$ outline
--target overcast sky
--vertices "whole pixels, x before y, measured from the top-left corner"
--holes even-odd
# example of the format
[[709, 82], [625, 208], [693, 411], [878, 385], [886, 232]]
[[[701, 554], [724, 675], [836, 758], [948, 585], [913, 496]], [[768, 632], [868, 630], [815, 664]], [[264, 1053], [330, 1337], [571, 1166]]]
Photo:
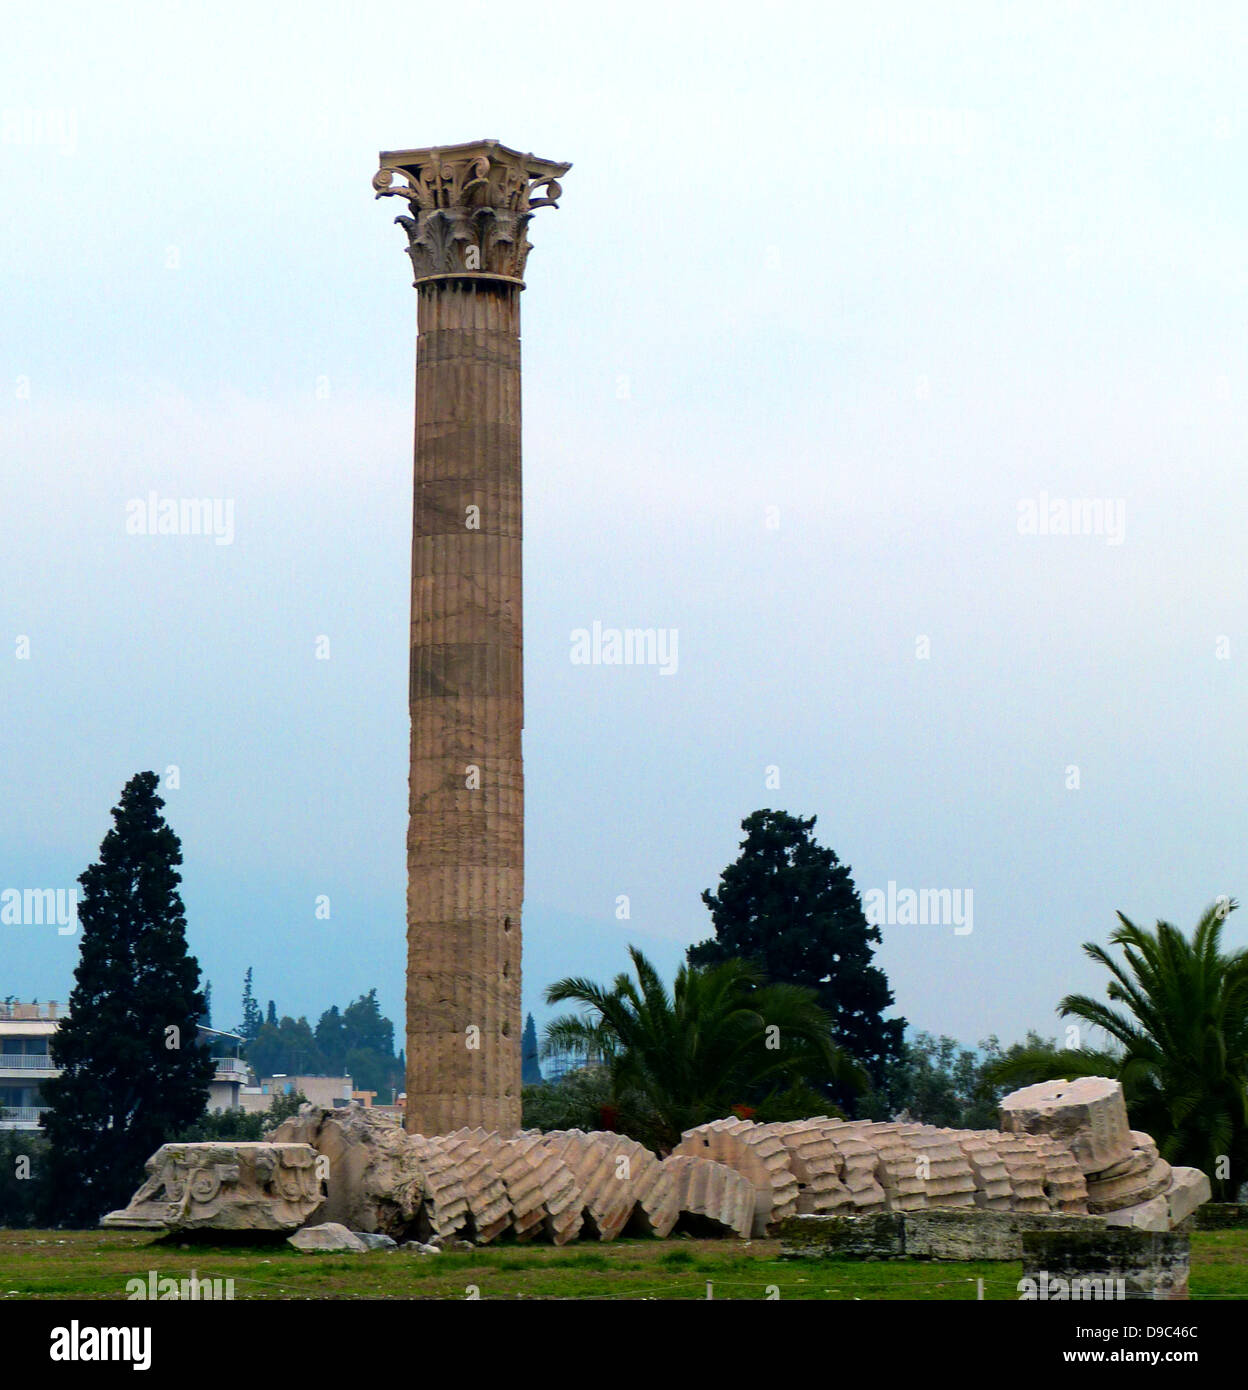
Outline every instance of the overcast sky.
[[[1104, 985], [1079, 943], [1108, 936], [1116, 912], [1189, 926], [1217, 893], [1245, 894], [1246, 412], [1245, 12], [1238, 5], [997, 5], [169, 4], [26, 6], [7, 15], [0, 55], [0, 761], [0, 887], [70, 887], [96, 853], [123, 782], [138, 769], [179, 769], [165, 812], [183, 841], [190, 942], [213, 984], [218, 1025], [234, 1025], [248, 965], [261, 1000], [310, 1017], [373, 986], [402, 1033], [414, 294], [394, 200], [373, 201], [377, 150], [490, 138], [572, 165], [560, 209], [535, 216], [524, 303], [527, 875], [525, 1007], [559, 974], [613, 975], [635, 941], [669, 971], [710, 925], [699, 895], [737, 853], [742, 817], [763, 805], [811, 815], [860, 888], [971, 890], [974, 926], [888, 924], [879, 956], [910, 1024], [963, 1040], [1056, 1030], [1060, 995]], [[33, 924], [1, 927], [0, 996], [67, 998], [78, 938]], [[677, 630], [678, 669], [572, 664], [571, 632], [594, 625]], [[151, 495], [228, 502], [232, 539], [128, 534], [127, 502]], [[1068, 504], [1096, 500], [1086, 535], [1041, 534]]]

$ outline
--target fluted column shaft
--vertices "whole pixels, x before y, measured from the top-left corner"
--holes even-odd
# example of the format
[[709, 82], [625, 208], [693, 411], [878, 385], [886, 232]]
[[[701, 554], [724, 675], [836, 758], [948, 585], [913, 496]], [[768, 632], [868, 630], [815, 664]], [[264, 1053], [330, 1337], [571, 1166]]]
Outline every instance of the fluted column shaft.
[[411, 758], [408, 848], [407, 1129], [435, 1135], [471, 1125], [511, 1133], [520, 1128], [521, 942], [523, 863], [520, 285], [499, 280], [447, 277], [419, 283], [410, 677]]
[[568, 164], [517, 151], [491, 139], [449, 146], [382, 152], [372, 185], [378, 198], [398, 198], [409, 210], [394, 220], [405, 230], [418, 298], [414, 513], [409, 698], [411, 717], [407, 924], [407, 1129], [431, 1135], [477, 1126], [511, 1135], [521, 1124], [521, 922], [523, 871], [520, 294], [530, 245], [526, 231], [536, 208], [557, 206]]

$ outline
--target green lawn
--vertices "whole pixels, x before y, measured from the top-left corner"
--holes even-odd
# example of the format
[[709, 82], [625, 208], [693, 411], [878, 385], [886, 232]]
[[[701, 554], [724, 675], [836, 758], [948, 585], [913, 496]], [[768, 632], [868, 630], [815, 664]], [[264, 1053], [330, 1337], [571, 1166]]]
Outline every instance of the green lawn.
[[[604, 1245], [583, 1243], [562, 1249], [529, 1245], [422, 1256], [379, 1251], [365, 1255], [299, 1254], [283, 1243], [264, 1246], [181, 1246], [156, 1240], [150, 1234], [95, 1231], [0, 1231], [0, 1299], [49, 1298], [125, 1299], [127, 1280], [156, 1271], [158, 1277], [234, 1278], [236, 1299], [415, 1298], [464, 1299], [474, 1285], [481, 1298], [706, 1299], [708, 1280], [715, 1299], [789, 1299], [976, 1299], [978, 1278], [984, 1279], [984, 1298], [1015, 1300], [1022, 1267], [1018, 1263], [852, 1262], [782, 1261], [775, 1241], [626, 1240]], [[1191, 1297], [1248, 1299], [1248, 1230], [1193, 1232]]]

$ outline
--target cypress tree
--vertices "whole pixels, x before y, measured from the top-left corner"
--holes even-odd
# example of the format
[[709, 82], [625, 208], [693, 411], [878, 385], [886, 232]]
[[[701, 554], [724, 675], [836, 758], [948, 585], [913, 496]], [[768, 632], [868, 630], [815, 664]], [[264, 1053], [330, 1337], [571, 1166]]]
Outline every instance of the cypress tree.
[[49, 1172], [56, 1224], [94, 1224], [109, 1209], [124, 1205], [143, 1178], [144, 1161], [175, 1132], [203, 1114], [214, 1064], [208, 1050], [198, 1045], [196, 1027], [206, 1008], [197, 960], [187, 952], [184, 909], [178, 890], [182, 852], [178, 838], [162, 817], [157, 774], [145, 771], [131, 778], [112, 812], [114, 823], [101, 844], [99, 859], [79, 876], [83, 891], [78, 913], [83, 932], [68, 1017], [53, 1036], [49, 1050], [62, 1075], [42, 1084], [50, 1108], [43, 1120], [51, 1145]]
[[534, 1019], [530, 1011], [526, 1016], [522, 1040], [522, 1085], [542, 1084], [543, 1078], [539, 1062], [539, 1051]]
[[253, 993], [253, 968], [249, 967], [245, 974], [242, 1001], [242, 1020], [237, 1030], [243, 1038], [250, 1041], [256, 1038], [264, 1021], [263, 1015]]

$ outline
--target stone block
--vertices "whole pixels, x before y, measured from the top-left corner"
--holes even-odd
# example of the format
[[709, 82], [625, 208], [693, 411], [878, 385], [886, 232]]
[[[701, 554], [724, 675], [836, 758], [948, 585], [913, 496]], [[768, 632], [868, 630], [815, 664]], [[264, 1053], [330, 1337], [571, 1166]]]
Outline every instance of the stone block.
[[353, 1233], [340, 1223], [331, 1222], [303, 1228], [288, 1238], [289, 1243], [297, 1249], [306, 1252], [368, 1253], [369, 1247], [360, 1234]]
[[305, 1143], [221, 1142], [165, 1144], [144, 1164], [148, 1176], [125, 1208], [108, 1213], [100, 1224], [109, 1228], [166, 1230], [289, 1231], [300, 1226], [322, 1207], [323, 1195], [315, 1151]]
[[1049, 1081], [1022, 1088], [1002, 1098], [1000, 1115], [1001, 1129], [1007, 1133], [1050, 1136], [1068, 1146], [1083, 1173], [1097, 1173], [1130, 1156], [1133, 1145], [1120, 1083], [1104, 1077], [1079, 1077], [1069, 1081]]
[[795, 1215], [781, 1222], [777, 1233], [781, 1242], [781, 1259], [890, 1259], [902, 1256], [905, 1250], [903, 1223], [905, 1219], [900, 1212], [883, 1212], [869, 1215], [850, 1216], [832, 1215]]
[[1076, 1214], [940, 1209], [906, 1214], [904, 1218], [904, 1253], [907, 1258], [926, 1258], [944, 1260], [1014, 1261], [1022, 1259], [1022, 1233], [1028, 1230], [1068, 1231], [1101, 1230], [1104, 1222], [1088, 1216]]
[[356, 1231], [385, 1233], [400, 1241], [415, 1230], [424, 1196], [421, 1157], [395, 1118], [357, 1104], [339, 1108], [304, 1107], [266, 1136], [276, 1142], [299, 1142], [310, 1145], [327, 1163], [324, 1204], [314, 1214], [317, 1220], [341, 1223]]
[[1208, 1202], [1198, 1207], [1191, 1215], [1190, 1223], [1193, 1228], [1203, 1230], [1248, 1229], [1248, 1203]]
[[1168, 1204], [1163, 1194], [1134, 1205], [1113, 1210], [1105, 1214], [1103, 1218], [1108, 1227], [1122, 1227], [1151, 1232], [1168, 1232], [1171, 1228]]
[[1042, 1278], [1051, 1286], [1058, 1279], [1074, 1288], [1075, 1281], [1095, 1281], [1100, 1288], [1110, 1287], [1112, 1297], [1133, 1300], [1187, 1299], [1190, 1262], [1190, 1238], [1184, 1234], [1151, 1232], [1134, 1228], [1102, 1226], [1101, 1230], [1023, 1231], [1023, 1276], [1038, 1285]]
[[1167, 1205], [1170, 1225], [1173, 1229], [1194, 1212], [1203, 1204], [1209, 1202], [1211, 1195], [1211, 1186], [1209, 1178], [1203, 1171], [1189, 1167], [1177, 1166], [1172, 1169], [1170, 1184], [1164, 1195]]

